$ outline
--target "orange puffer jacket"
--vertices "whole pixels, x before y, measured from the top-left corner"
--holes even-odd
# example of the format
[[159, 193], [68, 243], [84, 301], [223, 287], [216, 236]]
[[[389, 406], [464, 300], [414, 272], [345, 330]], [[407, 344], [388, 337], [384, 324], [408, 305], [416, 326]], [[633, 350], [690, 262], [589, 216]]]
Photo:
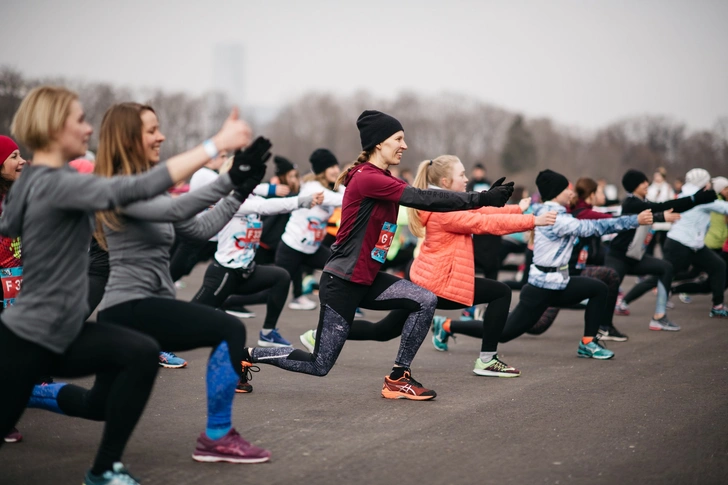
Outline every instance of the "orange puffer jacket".
[[473, 305], [475, 276], [472, 234], [485, 234], [502, 235], [534, 229], [535, 219], [534, 215], [523, 215], [517, 205], [510, 205], [502, 208], [485, 207], [475, 210], [451, 212], [435, 212], [419, 211], [419, 215], [426, 230], [426, 234], [419, 254], [413, 263], [410, 272], [411, 281], [431, 291], [440, 297], [469, 306]]

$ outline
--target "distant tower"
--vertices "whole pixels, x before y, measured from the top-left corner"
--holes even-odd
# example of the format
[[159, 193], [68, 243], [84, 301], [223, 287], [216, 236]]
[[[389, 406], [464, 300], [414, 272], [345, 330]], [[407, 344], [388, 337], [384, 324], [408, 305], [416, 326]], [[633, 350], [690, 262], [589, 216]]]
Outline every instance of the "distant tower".
[[239, 106], [243, 105], [245, 100], [244, 95], [243, 66], [244, 58], [242, 45], [238, 43], [227, 43], [214, 45], [213, 60], [213, 67], [212, 71], [213, 75], [212, 85], [213, 89], [225, 93], [233, 103]]

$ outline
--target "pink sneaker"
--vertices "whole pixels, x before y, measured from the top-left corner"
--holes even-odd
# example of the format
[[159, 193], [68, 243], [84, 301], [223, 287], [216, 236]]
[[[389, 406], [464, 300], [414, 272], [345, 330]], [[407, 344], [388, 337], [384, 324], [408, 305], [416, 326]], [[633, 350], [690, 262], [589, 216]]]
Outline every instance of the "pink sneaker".
[[233, 427], [226, 435], [219, 439], [215, 440], [208, 438], [204, 432], [198, 437], [196, 448], [192, 456], [195, 461], [202, 462], [256, 463], [262, 463], [270, 460], [271, 453], [267, 450], [254, 446], [242, 438]]
[[12, 428], [12, 429], [4, 438], [4, 442], [9, 443], [14, 443], [22, 441], [23, 436], [22, 435], [16, 428]]

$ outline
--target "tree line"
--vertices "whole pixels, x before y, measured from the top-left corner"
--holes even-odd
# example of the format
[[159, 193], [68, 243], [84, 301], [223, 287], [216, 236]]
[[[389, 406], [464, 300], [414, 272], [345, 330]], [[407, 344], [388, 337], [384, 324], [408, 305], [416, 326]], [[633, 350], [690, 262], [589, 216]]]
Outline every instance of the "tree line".
[[[404, 92], [393, 98], [379, 98], [362, 91], [346, 97], [317, 92], [308, 93], [282, 107], [272, 119], [258, 122], [244, 106], [242, 113], [258, 132], [272, 138], [275, 152], [297, 163], [302, 173], [309, 171], [308, 156], [315, 148], [328, 147], [343, 164], [356, 160], [360, 145], [355, 120], [364, 109], [379, 109], [397, 117], [405, 128], [408, 147], [401, 166], [415, 170], [419, 162], [443, 154], [456, 154], [468, 169], [478, 162], [485, 165], [491, 178], [506, 176], [533, 190], [536, 172], [549, 167], [574, 179], [582, 176], [605, 179], [618, 185], [622, 174], [629, 168], [639, 169], [649, 174], [662, 165], [667, 169], [669, 181], [696, 167], [702, 167], [714, 174], [727, 175], [728, 161], [728, 115], [717, 119], [712, 130], [693, 131], [681, 122], [666, 116], [648, 115], [619, 120], [597, 130], [582, 130], [566, 126], [548, 118], [530, 118], [474, 98], [452, 93], [426, 96], [412, 92]], [[30, 79], [10, 67], [0, 67], [0, 133], [9, 134], [12, 117], [24, 95], [36, 85], [49, 83], [66, 86], [79, 93], [89, 121], [96, 129], [90, 145], [93, 151], [98, 143], [97, 135], [103, 114], [111, 104], [124, 101], [138, 101], [154, 106], [167, 139], [163, 147], [163, 156], [169, 156], [192, 147], [218, 129], [229, 111], [230, 103], [226, 95], [214, 92], [193, 96], [186, 93], [169, 93], [159, 89], [131, 89], [104, 83], [65, 79]]]

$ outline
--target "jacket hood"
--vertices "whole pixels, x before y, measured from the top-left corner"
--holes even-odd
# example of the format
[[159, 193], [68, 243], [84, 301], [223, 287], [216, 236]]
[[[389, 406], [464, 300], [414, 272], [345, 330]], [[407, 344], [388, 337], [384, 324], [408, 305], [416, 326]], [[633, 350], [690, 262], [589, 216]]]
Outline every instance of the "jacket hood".
[[682, 193], [681, 191], [680, 197], [684, 197], [691, 196], [698, 192], [701, 188], [694, 185], [693, 184], [685, 183], [682, 188]]

